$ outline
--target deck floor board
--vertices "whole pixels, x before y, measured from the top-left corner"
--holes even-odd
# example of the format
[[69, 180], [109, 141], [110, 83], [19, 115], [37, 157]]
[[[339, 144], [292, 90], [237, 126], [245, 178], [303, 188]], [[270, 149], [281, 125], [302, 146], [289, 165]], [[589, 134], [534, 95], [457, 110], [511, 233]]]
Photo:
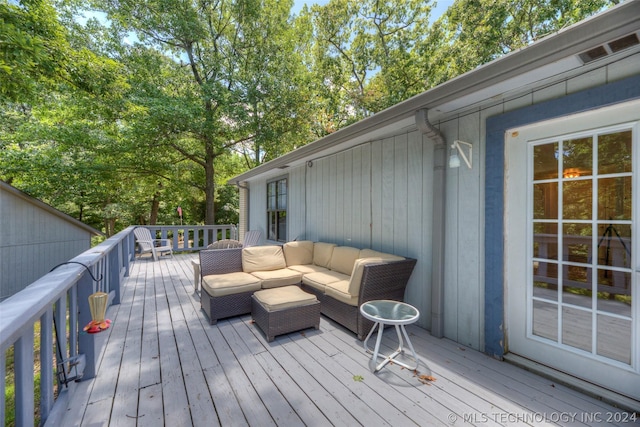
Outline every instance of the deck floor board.
[[[154, 261], [146, 257], [134, 261], [122, 289], [121, 304], [110, 308], [108, 314], [114, 324], [97, 338], [105, 343], [99, 356], [97, 378], [77, 383], [63, 422], [65, 426], [311, 426], [390, 426], [475, 425], [479, 426], [546, 425], [606, 425], [582, 418], [562, 419], [559, 414], [623, 412], [614, 407], [550, 380], [447, 340], [434, 338], [426, 331], [414, 325], [407, 327], [420, 360], [417, 372], [391, 364], [375, 375], [369, 371], [369, 356], [353, 334], [327, 318], [322, 317], [320, 330], [309, 329], [280, 336], [270, 343], [248, 315], [222, 320], [211, 326], [201, 310], [198, 293], [194, 291], [192, 261], [198, 254], [181, 254]], [[390, 352], [397, 343], [393, 330], [384, 333], [384, 352]], [[418, 379], [421, 374], [434, 376], [435, 380], [424, 384]]]

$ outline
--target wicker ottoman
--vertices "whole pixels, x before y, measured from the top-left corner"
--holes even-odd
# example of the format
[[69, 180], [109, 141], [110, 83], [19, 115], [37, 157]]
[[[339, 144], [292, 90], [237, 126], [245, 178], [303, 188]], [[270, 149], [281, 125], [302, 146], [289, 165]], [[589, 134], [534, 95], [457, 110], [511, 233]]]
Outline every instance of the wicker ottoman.
[[268, 342], [272, 342], [275, 336], [313, 327], [319, 330], [320, 316], [320, 304], [315, 295], [304, 292], [297, 286], [286, 286], [256, 291], [252, 296], [252, 315], [255, 322], [265, 334]]

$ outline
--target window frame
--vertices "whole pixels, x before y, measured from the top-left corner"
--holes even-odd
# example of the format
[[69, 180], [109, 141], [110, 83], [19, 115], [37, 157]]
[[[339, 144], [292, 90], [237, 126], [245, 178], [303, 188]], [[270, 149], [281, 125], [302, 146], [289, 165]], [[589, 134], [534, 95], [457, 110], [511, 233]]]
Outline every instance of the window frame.
[[[288, 209], [288, 183], [289, 185], [288, 174], [270, 179], [266, 183], [266, 218], [267, 240], [278, 242], [286, 242], [288, 233], [287, 211]], [[284, 180], [284, 194], [282, 194], [282, 189], [281, 184]], [[273, 187], [275, 194], [271, 193]], [[273, 197], [275, 200], [269, 200]]]

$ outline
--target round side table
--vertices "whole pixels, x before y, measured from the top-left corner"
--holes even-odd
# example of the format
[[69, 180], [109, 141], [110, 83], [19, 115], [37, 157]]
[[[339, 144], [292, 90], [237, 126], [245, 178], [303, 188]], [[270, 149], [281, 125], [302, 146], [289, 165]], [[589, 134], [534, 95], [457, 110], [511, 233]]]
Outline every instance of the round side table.
[[[403, 302], [387, 300], [375, 300], [364, 303], [360, 307], [360, 312], [366, 318], [374, 322], [373, 326], [366, 338], [363, 345], [367, 353], [373, 354], [368, 366], [373, 373], [377, 372], [390, 362], [397, 364], [411, 370], [417, 369], [418, 365], [418, 358], [413, 347], [405, 328], [405, 325], [412, 324], [418, 320], [420, 313], [415, 307]], [[380, 346], [385, 325], [391, 325], [395, 326], [399, 344], [398, 348], [391, 355], [384, 355], [379, 353]], [[403, 335], [415, 361], [415, 366], [410, 366], [402, 362], [394, 359], [404, 352]], [[378, 333], [374, 350], [369, 349], [368, 341], [377, 327]], [[378, 358], [384, 359], [377, 365]]]

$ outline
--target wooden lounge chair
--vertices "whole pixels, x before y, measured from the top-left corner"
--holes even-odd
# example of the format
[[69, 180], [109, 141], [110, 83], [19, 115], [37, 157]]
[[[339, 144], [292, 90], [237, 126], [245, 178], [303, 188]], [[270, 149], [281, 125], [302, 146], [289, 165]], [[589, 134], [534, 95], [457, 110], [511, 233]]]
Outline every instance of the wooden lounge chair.
[[253, 230], [246, 232], [243, 243], [237, 240], [231, 239], [225, 239], [216, 241], [207, 246], [207, 249], [221, 249], [240, 248], [247, 247], [256, 246], [260, 239], [261, 232], [257, 230]]
[[259, 243], [261, 236], [261, 232], [258, 230], [250, 230], [245, 234], [243, 243], [243, 247], [248, 247], [255, 246]]
[[144, 227], [138, 227], [133, 230], [140, 249], [140, 254], [151, 252], [155, 262], [158, 258], [158, 254], [169, 253], [172, 257], [172, 243], [170, 239], [154, 239], [151, 235], [150, 230]]
[[207, 246], [207, 249], [222, 249], [239, 248], [243, 247], [242, 243], [240, 241], [232, 239], [225, 239], [221, 240], [218, 240]]

